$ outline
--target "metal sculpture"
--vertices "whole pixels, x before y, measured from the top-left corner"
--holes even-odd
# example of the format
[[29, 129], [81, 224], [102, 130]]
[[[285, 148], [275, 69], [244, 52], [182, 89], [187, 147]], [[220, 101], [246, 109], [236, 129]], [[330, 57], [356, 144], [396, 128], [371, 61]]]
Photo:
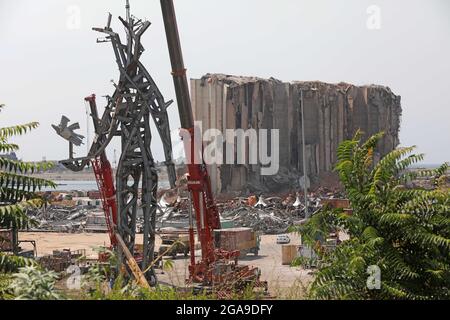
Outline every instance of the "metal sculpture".
[[63, 115], [61, 118], [60, 124], [58, 125], [52, 125], [52, 126], [58, 135], [59, 135], [73, 144], [77, 146], [81, 145], [84, 138], [84, 136], [77, 134], [74, 130], [80, 129], [79, 123], [74, 123], [70, 125], [68, 125], [70, 121], [70, 119]]
[[[144, 49], [141, 43], [141, 37], [152, 23], [138, 19], [131, 15], [128, 0], [126, 10], [126, 19], [118, 17], [126, 30], [126, 43], [122, 43], [119, 34], [113, 31], [111, 27], [112, 14], [108, 14], [108, 21], [105, 28], [93, 28], [93, 30], [106, 34], [105, 38], [96, 40], [99, 42], [111, 42], [116, 61], [120, 72], [120, 77], [115, 87], [113, 95], [107, 97], [108, 103], [101, 118], [93, 111], [91, 115], [93, 119], [96, 136], [86, 157], [74, 158], [70, 148], [69, 159], [60, 162], [67, 168], [74, 171], [81, 171], [85, 166], [99, 158], [114, 136], [121, 137], [121, 153], [116, 172], [116, 199], [118, 216], [116, 229], [132, 254], [135, 247], [136, 219], [138, 209], [142, 209], [144, 218], [143, 237], [143, 253], [141, 263], [141, 268], [146, 271], [154, 255], [154, 251], [158, 177], [153, 156], [150, 148], [152, 136], [150, 129], [150, 118], [153, 119], [163, 144], [170, 186], [174, 188], [176, 177], [175, 169], [172, 159], [172, 149], [168, 116], [166, 110], [172, 101], [166, 102], [151, 76], [140, 61]], [[151, 267], [147, 276], [155, 275]], [[123, 253], [121, 253], [122, 262], [124, 260]]]

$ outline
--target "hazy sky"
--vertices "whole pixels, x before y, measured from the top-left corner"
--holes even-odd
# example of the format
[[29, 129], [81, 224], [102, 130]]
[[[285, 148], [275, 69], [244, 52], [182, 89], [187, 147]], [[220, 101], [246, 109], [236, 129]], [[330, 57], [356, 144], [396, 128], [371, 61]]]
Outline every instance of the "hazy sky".
[[[208, 72], [277, 78], [284, 81], [300, 80], [343, 81], [359, 85], [375, 83], [388, 86], [397, 94], [402, 96], [403, 111], [400, 138], [402, 145], [419, 145], [419, 151], [426, 153], [426, 163], [437, 163], [450, 160], [450, 1], [444, 0], [250, 0], [174, 0], [177, 14], [188, 77], [197, 78]], [[106, 24], [107, 12], [113, 13], [113, 29], [124, 32], [116, 16], [125, 14], [124, 0], [39, 0], [0, 0], [0, 102], [8, 106], [0, 115], [0, 126], [39, 120], [41, 126], [34, 133], [14, 140], [22, 146], [18, 156], [26, 160], [61, 159], [68, 157], [67, 143], [55, 134], [50, 125], [58, 123], [62, 113], [81, 124], [80, 134], [86, 133], [86, 116], [83, 98], [91, 93], [97, 93], [100, 112], [105, 104], [100, 96], [114, 93], [110, 80], [119, 78], [110, 43], [96, 44], [96, 38], [102, 35], [90, 30], [94, 26], [102, 27]], [[132, 12], [135, 16], [149, 19], [153, 24], [142, 39], [146, 50], [142, 59], [168, 101], [175, 98], [170, 71], [170, 64], [158, 0], [131, 0]], [[367, 27], [368, 9], [373, 4], [380, 9], [381, 24], [379, 29], [372, 30]], [[170, 109], [171, 128], [176, 129], [180, 125], [175, 104]], [[160, 141], [155, 141], [152, 148], [156, 159], [162, 160], [163, 155]], [[114, 148], [120, 149], [116, 141], [109, 149], [110, 158]], [[78, 155], [85, 155], [85, 147], [80, 149]], [[76, 16], [79, 9], [79, 26]]]

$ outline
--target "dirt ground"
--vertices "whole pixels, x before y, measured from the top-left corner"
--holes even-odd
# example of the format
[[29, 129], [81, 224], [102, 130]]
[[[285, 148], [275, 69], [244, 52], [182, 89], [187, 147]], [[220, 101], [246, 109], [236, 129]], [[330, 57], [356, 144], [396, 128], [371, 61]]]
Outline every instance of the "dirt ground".
[[[21, 232], [19, 235], [19, 240], [36, 240], [37, 254], [39, 256], [50, 254], [55, 250], [69, 249], [73, 251], [80, 249], [86, 249], [86, 253], [88, 257], [96, 258], [97, 254], [93, 249], [100, 246], [108, 245], [109, 241], [108, 234], [104, 233], [60, 233], [38, 232]], [[24, 248], [30, 249], [32, 247], [28, 244], [20, 245]]]
[[[261, 238], [261, 248], [258, 256], [249, 253], [246, 258], [239, 260], [239, 263], [252, 266], [257, 267], [261, 270], [261, 280], [268, 281], [269, 291], [272, 297], [291, 299], [300, 299], [305, 297], [305, 290], [307, 285], [311, 282], [312, 278], [309, 271], [304, 269], [281, 264], [281, 245], [276, 244], [276, 235], [263, 235]], [[180, 255], [174, 261], [174, 268], [158, 276], [160, 282], [166, 283], [179, 286], [184, 286], [185, 280], [188, 276], [189, 257], [185, 258]], [[291, 244], [300, 244], [300, 240], [295, 234], [290, 234]], [[196, 258], [199, 258], [201, 252], [197, 251]]]
[[[301, 268], [287, 266], [281, 264], [281, 245], [276, 244], [276, 235], [263, 235], [261, 238], [261, 248], [258, 256], [249, 253], [246, 258], [239, 260], [239, 263], [250, 265], [260, 268], [261, 272], [261, 279], [268, 281], [270, 294], [276, 297], [280, 297], [290, 299], [300, 299], [304, 296], [305, 288], [312, 279], [309, 271]], [[25, 232], [19, 234], [19, 240], [36, 240], [38, 256], [49, 254], [54, 250], [68, 249], [72, 250], [85, 249], [88, 257], [96, 258], [97, 254], [94, 250], [97, 247], [107, 245], [109, 241], [108, 235], [104, 233], [80, 233], [76, 234], [64, 233]], [[185, 258], [183, 255], [179, 255], [174, 261], [174, 266], [172, 270], [163, 273], [157, 269], [158, 280], [162, 283], [170, 284], [180, 286], [184, 286], [185, 280], [188, 276], [189, 257]], [[300, 239], [294, 234], [290, 234], [291, 244], [300, 244]], [[142, 235], [137, 235], [137, 244], [142, 240]], [[160, 245], [160, 241], [157, 237], [156, 244], [157, 249]], [[196, 251], [196, 258], [200, 259], [200, 251]], [[27, 243], [23, 248], [29, 248]]]

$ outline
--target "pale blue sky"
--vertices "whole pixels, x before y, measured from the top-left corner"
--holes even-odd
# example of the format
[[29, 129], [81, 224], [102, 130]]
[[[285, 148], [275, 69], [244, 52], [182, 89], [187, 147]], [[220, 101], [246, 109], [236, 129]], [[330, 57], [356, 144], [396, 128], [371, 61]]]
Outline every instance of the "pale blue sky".
[[[284, 81], [301, 80], [344, 81], [359, 85], [372, 83], [386, 85], [402, 97], [403, 114], [400, 137], [402, 145], [418, 145], [420, 152], [426, 153], [426, 163], [436, 163], [450, 160], [450, 100], [447, 96], [450, 92], [450, 2], [445, 0], [256, 0], [175, 0], [188, 77], [197, 78], [208, 72], [277, 78]], [[91, 31], [91, 26], [105, 26], [108, 11], [113, 14], [113, 27], [117, 30], [122, 27], [116, 17], [124, 14], [124, 1], [120, 0], [40, 0], [0, 0], [0, 101], [8, 106], [0, 115], [0, 126], [39, 120], [41, 126], [35, 133], [15, 140], [22, 146], [19, 156], [26, 160], [57, 159], [67, 158], [67, 144], [55, 134], [50, 124], [59, 122], [61, 114], [80, 122], [84, 134], [86, 119], [83, 97], [94, 92], [99, 96], [113, 93], [110, 79], [117, 79], [118, 74], [110, 44], [96, 44], [98, 33]], [[146, 50], [142, 60], [159, 85], [167, 100], [175, 99], [170, 72], [170, 65], [158, 0], [131, 0], [132, 14], [150, 19], [153, 24], [142, 39]], [[370, 5], [377, 5], [381, 10], [381, 30], [370, 30], [365, 26], [369, 15], [365, 12]], [[80, 28], [73, 30], [67, 27], [69, 16], [68, 8], [73, 5], [80, 8]], [[171, 126], [175, 130], [179, 124], [175, 104], [170, 109]], [[161, 145], [156, 140], [153, 148], [156, 159], [162, 160]], [[112, 148], [118, 148], [117, 141], [109, 150], [112, 159]], [[99, 98], [99, 106], [103, 108], [104, 102]], [[83, 148], [78, 155], [86, 153]]]

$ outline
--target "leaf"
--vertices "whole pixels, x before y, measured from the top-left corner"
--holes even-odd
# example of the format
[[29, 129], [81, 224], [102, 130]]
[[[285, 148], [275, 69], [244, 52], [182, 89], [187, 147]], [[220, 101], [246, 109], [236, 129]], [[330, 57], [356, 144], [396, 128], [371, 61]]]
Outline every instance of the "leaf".
[[172, 259], [166, 259], [165, 261], [164, 259], [163, 268], [165, 270], [172, 270], [174, 266], [174, 263]]

